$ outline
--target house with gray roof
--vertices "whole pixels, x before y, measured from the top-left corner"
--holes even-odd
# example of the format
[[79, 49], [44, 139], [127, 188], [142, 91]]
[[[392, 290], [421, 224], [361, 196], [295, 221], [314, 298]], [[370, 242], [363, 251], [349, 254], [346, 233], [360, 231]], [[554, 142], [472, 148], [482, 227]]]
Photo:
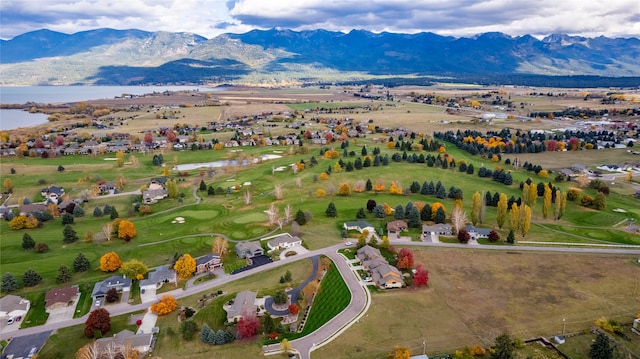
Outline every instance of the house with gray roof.
[[97, 282], [94, 286], [91, 296], [94, 300], [98, 299], [105, 298], [107, 293], [109, 289], [114, 288], [119, 292], [130, 292], [132, 284], [132, 280], [121, 275], [115, 275], [100, 282]]
[[423, 225], [422, 228], [422, 234], [423, 238], [426, 236], [431, 236], [432, 234], [437, 235], [442, 235], [451, 236], [452, 234], [452, 228], [450, 224], [446, 224], [438, 223], [440, 224], [430, 225], [432, 226], [427, 225]]
[[14, 319], [18, 317], [24, 317], [30, 309], [30, 300], [14, 295], [6, 295], [0, 299], [0, 320], [6, 321], [10, 319]]
[[257, 313], [258, 307], [256, 304], [256, 297], [258, 293], [246, 290], [238, 293], [232, 303], [229, 303], [223, 306], [224, 309], [227, 313], [227, 322], [233, 322], [239, 320], [242, 316]]
[[128, 330], [124, 330], [117, 333], [112, 337], [100, 338], [95, 341], [95, 349], [100, 353], [125, 353], [128, 347], [137, 351], [138, 351], [140, 357], [142, 357], [152, 350], [155, 343], [153, 333], [145, 333], [137, 334]]
[[177, 277], [176, 273], [173, 269], [169, 269], [168, 266], [161, 266], [156, 268], [156, 270], [148, 274], [148, 279], [140, 280], [139, 285], [141, 290], [153, 289], [157, 289], [162, 287], [166, 283], [173, 283], [177, 285]]
[[355, 230], [361, 233], [365, 230], [366, 230], [370, 233], [375, 233], [375, 229], [374, 228], [369, 222], [362, 220], [358, 221], [355, 221], [345, 222], [343, 226], [347, 231], [351, 230]]
[[484, 238], [488, 238], [489, 235], [492, 230], [489, 228], [479, 228], [472, 225], [466, 225], [464, 228], [470, 235], [472, 239]]
[[271, 239], [267, 242], [267, 247], [271, 250], [291, 248], [297, 245], [302, 245], [302, 239], [296, 236], [293, 236], [288, 233], [284, 233], [276, 236]]
[[240, 242], [236, 244], [234, 249], [236, 253], [239, 258], [251, 258], [259, 255], [263, 255], [264, 251], [262, 247], [258, 243], [254, 242]]
[[196, 274], [200, 274], [210, 272], [218, 268], [222, 268], [223, 264], [219, 255], [214, 253], [209, 254], [196, 258]]

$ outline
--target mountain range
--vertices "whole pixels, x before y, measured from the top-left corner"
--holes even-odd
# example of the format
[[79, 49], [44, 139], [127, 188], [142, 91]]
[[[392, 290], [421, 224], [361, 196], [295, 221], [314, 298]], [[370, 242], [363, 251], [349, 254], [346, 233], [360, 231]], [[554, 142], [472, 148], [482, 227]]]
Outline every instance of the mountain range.
[[408, 79], [483, 79], [535, 78], [552, 76], [557, 78], [578, 77], [583, 78], [622, 77], [632, 84], [640, 74], [640, 38], [583, 37], [553, 34], [540, 40], [529, 35], [514, 37], [501, 33], [486, 33], [466, 38], [443, 36], [427, 32], [409, 34], [353, 30], [347, 33], [322, 30], [297, 31], [277, 29], [252, 31], [242, 34], [225, 34], [209, 39], [192, 33], [150, 32], [138, 30], [99, 29], [68, 34], [43, 29], [0, 41], [0, 85], [50, 85], [67, 84], [123, 85], [168, 83], [179, 84], [225, 83], [244, 84], [279, 84], [309, 82], [336, 82], [399, 78]]

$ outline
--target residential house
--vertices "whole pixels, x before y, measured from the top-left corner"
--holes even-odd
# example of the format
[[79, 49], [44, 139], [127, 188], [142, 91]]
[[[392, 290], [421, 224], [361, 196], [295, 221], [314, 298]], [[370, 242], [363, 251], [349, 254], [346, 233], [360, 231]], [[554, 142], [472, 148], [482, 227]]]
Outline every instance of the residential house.
[[223, 268], [223, 262], [222, 264], [219, 254], [212, 253], [196, 258], [196, 274], [201, 274], [211, 272], [217, 268]]
[[259, 307], [256, 304], [256, 297], [257, 293], [246, 290], [238, 293], [232, 303], [222, 306], [227, 313], [227, 321], [230, 322], [238, 321], [242, 317], [249, 314], [256, 313]]
[[351, 230], [355, 230], [361, 233], [365, 230], [366, 230], [370, 233], [375, 233], [375, 230], [373, 226], [366, 221], [360, 220], [361, 221], [357, 221], [345, 222], [343, 226], [347, 231]]
[[116, 188], [115, 183], [112, 181], [108, 181], [99, 185], [98, 187], [102, 194], [114, 193], [114, 192]]
[[41, 203], [29, 203], [31, 204], [26, 204], [21, 206], [19, 212], [20, 215], [28, 215], [33, 214], [38, 212], [43, 213], [47, 210], [46, 205]]
[[6, 217], [11, 212], [11, 208], [3, 206], [0, 206], [0, 219], [2, 219]]
[[48, 340], [53, 330], [48, 330], [36, 334], [16, 336], [12, 338], [4, 349], [1, 358], [4, 359], [29, 359], [36, 356]]
[[431, 226], [427, 225], [423, 225], [422, 228], [422, 234], [423, 238], [433, 235], [440, 235], [451, 236], [453, 232], [452, 233], [452, 228], [450, 224], [436, 224]]
[[15, 320], [18, 318], [22, 318], [26, 315], [30, 308], [30, 300], [14, 295], [6, 295], [0, 299], [0, 320], [4, 321]]
[[162, 188], [153, 189], [149, 188], [150, 189], [145, 190], [142, 194], [143, 203], [148, 204], [152, 204], [157, 202], [157, 201], [167, 197], [168, 196], [168, 192], [166, 189]]
[[173, 283], [177, 285], [177, 276], [175, 271], [167, 266], [158, 266], [156, 270], [148, 274], [148, 279], [144, 279], [140, 281], [139, 285], [142, 293], [148, 289], [152, 289], [154, 290], [162, 287], [166, 283]]
[[114, 288], [119, 292], [128, 292], [131, 290], [132, 280], [120, 275], [115, 275], [95, 284], [91, 295], [94, 300], [97, 299], [105, 298], [107, 293], [109, 289]]
[[254, 242], [250, 242], [240, 242], [236, 245], [234, 250], [239, 258], [251, 258], [259, 255], [263, 255], [264, 251], [262, 247], [258, 243]]
[[370, 274], [374, 283], [381, 288], [387, 289], [394, 288], [401, 288], [404, 284], [401, 272], [396, 267], [389, 265], [385, 258], [381, 254], [379, 249], [366, 245], [357, 250], [356, 256], [360, 261], [364, 269], [368, 271]]
[[51, 186], [47, 188], [43, 188], [41, 191], [42, 196], [45, 197], [47, 202], [55, 203], [57, 204], [59, 200], [65, 193], [65, 192], [64, 188], [56, 186]]
[[267, 245], [270, 250], [285, 249], [300, 245], [302, 245], [302, 241], [299, 237], [290, 235], [289, 233], [285, 233], [276, 236], [268, 241]]
[[463, 228], [469, 233], [471, 238], [473, 239], [484, 238], [488, 238], [489, 235], [491, 231], [491, 229], [487, 228], [478, 228], [472, 225], [467, 225]]
[[388, 238], [400, 238], [401, 231], [402, 232], [407, 231], [408, 227], [407, 223], [403, 220], [394, 220], [396, 221], [388, 222], [387, 224]]
[[142, 333], [136, 334], [128, 330], [124, 330], [117, 333], [112, 337], [100, 338], [95, 341], [96, 350], [100, 353], [125, 353], [128, 348], [135, 350], [139, 353], [139, 357], [143, 357], [152, 350], [155, 342], [153, 333]]
[[46, 292], [45, 297], [45, 307], [47, 311], [55, 309], [69, 306], [76, 302], [80, 296], [80, 292], [77, 286], [67, 286], [62, 288], [55, 288], [50, 290]]

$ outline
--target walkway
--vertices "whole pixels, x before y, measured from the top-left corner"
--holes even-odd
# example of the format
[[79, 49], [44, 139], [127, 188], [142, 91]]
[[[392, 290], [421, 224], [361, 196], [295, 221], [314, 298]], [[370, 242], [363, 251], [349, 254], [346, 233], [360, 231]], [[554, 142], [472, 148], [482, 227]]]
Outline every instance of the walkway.
[[[310, 258], [312, 262], [312, 271], [309, 277], [302, 283], [298, 286], [288, 291], [287, 293], [290, 297], [290, 303], [294, 304], [298, 302], [298, 296], [300, 291], [308, 285], [311, 281], [315, 279], [318, 269], [319, 256], [317, 255]], [[290, 314], [288, 309], [282, 310], [278, 310], [273, 307], [274, 303], [273, 297], [266, 297], [265, 300], [265, 307], [266, 311], [273, 315], [282, 316]]]

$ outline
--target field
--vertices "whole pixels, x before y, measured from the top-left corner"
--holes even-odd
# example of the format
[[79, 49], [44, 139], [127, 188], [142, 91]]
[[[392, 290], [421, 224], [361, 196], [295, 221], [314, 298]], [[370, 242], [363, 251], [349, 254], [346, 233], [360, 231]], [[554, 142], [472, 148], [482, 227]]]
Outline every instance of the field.
[[[59, 265], [70, 266], [80, 251], [92, 262], [89, 272], [74, 274], [71, 282], [90, 289], [92, 283], [109, 275], [98, 270], [100, 256], [115, 250], [123, 260], [141, 259], [150, 267], [171, 263], [175, 253], [188, 253], [195, 257], [209, 253], [216, 235], [228, 236], [232, 254], [235, 241], [260, 238], [277, 230], [276, 224], [269, 224], [266, 211], [273, 202], [282, 216], [286, 206], [310, 213], [310, 222], [300, 227], [305, 246], [313, 250], [340, 242], [342, 222], [356, 220], [356, 212], [371, 199], [391, 206], [441, 202], [449, 215], [455, 201], [417, 193], [394, 195], [387, 191], [393, 180], [406, 189], [412, 182], [441, 182], [448, 189], [453, 186], [463, 189], [463, 210], [470, 212], [473, 192], [499, 192], [518, 198], [521, 194], [518, 184], [530, 177], [534, 183], [550, 181], [563, 191], [578, 185], [574, 182], [555, 182], [553, 173], [547, 178], [503, 164], [516, 155], [505, 155], [499, 164], [462, 151], [445, 142], [447, 155], [478, 168], [500, 166], [512, 172], [514, 184], [509, 186], [452, 169], [428, 167], [424, 164], [390, 161], [389, 166], [373, 166], [351, 171], [334, 170], [326, 181], [318, 177], [341, 160], [347, 162], [356, 160], [365, 146], [369, 154], [377, 146], [384, 156], [400, 152], [377, 141], [386, 135], [375, 134], [349, 139], [348, 149], [356, 156], [345, 156], [338, 141], [324, 148], [306, 141], [304, 150], [294, 146], [246, 147], [236, 150], [168, 151], [127, 155], [127, 164], [118, 169], [112, 154], [85, 156], [2, 158], [0, 176], [13, 180], [14, 190], [7, 204], [41, 200], [40, 189], [50, 185], [63, 186], [72, 199], [101, 180], [127, 179], [122, 192], [136, 191], [164, 170], [152, 164], [153, 155], [162, 153], [167, 166], [279, 154], [279, 158], [244, 166], [224, 167], [211, 174], [196, 169], [183, 178], [171, 169], [183, 198], [165, 199], [153, 205], [151, 214], [134, 213], [134, 195], [93, 198], [83, 205], [85, 216], [76, 218], [73, 226], [81, 240], [71, 244], [63, 244], [61, 219], [57, 218], [27, 232], [38, 242], [47, 243], [49, 252], [35, 253], [21, 249], [23, 231], [10, 230], [7, 221], [0, 221], [0, 272], [11, 272], [19, 279], [31, 267], [44, 277], [42, 284], [15, 292], [35, 299], [54, 286]], [[602, 314], [620, 320], [640, 310], [639, 274], [630, 257], [545, 254], [512, 254], [433, 249], [417, 251], [417, 259], [431, 271], [430, 287], [421, 291], [412, 289], [373, 294], [373, 303], [367, 316], [334, 342], [322, 348], [313, 356], [341, 358], [350, 353], [362, 358], [382, 356], [395, 344], [419, 347], [426, 336], [430, 353], [451, 351], [465, 345], [488, 344], [505, 329], [522, 338], [556, 333], [557, 322], [564, 316], [580, 331]], [[476, 123], [467, 115], [445, 114], [445, 108], [407, 102], [362, 101], [336, 90], [258, 90], [232, 91], [217, 95], [224, 106], [180, 107], [181, 118], [160, 121], [144, 109], [120, 128], [137, 134], [148, 127], [184, 122], [202, 125], [209, 121], [264, 112], [298, 111], [297, 121], [315, 117], [350, 118], [383, 127], [409, 127], [417, 133], [460, 129], [497, 130], [505, 126], [520, 130], [557, 128], [562, 124], [548, 120], [525, 122], [506, 120], [493, 125]], [[531, 230], [522, 240], [540, 242], [571, 242], [595, 245], [605, 243], [640, 245], [640, 236], [623, 230], [627, 219], [640, 220], [640, 207], [633, 197], [639, 182], [625, 182], [620, 178], [611, 183], [606, 209], [600, 212], [569, 201], [565, 216], [559, 221], [543, 218], [541, 198], [533, 209]], [[551, 171], [579, 163], [591, 168], [602, 163], [636, 162], [638, 158], [624, 149], [611, 150], [518, 154], [519, 159], [541, 165]], [[115, 206], [121, 217], [133, 221], [138, 234], [131, 242], [99, 240], [103, 225], [110, 221], [108, 217], [93, 217], [93, 211], [108, 204]], [[195, 350], [192, 358], [204, 357], [211, 349], [200, 344], [185, 344], [169, 331], [161, 332], [157, 354], [168, 358], [183, 353], [187, 345]], [[265, 273], [221, 289], [228, 295], [244, 289], [260, 290], [263, 295], [275, 291], [281, 272]], [[543, 97], [530, 98], [520, 89], [513, 91], [514, 100], [533, 103], [527, 111], [561, 108], [567, 100]], [[339, 186], [368, 180], [384, 182], [386, 191], [337, 195]], [[250, 357], [261, 348], [252, 341], [214, 349], [219, 357]], [[291, 129], [286, 120], [270, 130], [274, 135], [326, 129], [325, 124], [312, 121], [300, 129]], [[508, 228], [497, 228], [495, 208], [488, 206], [483, 226], [495, 229], [503, 240], [507, 236]], [[225, 194], [207, 195], [207, 191], [195, 191], [201, 201], [198, 205], [192, 189], [203, 181], [208, 186], [224, 188]], [[341, 113], [335, 109], [352, 104], [377, 104], [377, 110], [359, 109], [352, 113]], [[199, 319], [218, 323], [221, 313], [217, 308], [201, 312]], [[379, 219], [367, 212], [367, 219], [379, 232], [394, 215]], [[296, 174], [273, 171], [303, 160], [305, 169]], [[451, 96], [473, 96], [481, 89], [442, 89]], [[230, 140], [234, 132], [203, 133], [205, 139]], [[308, 262], [296, 262], [293, 272], [296, 280], [303, 278]], [[161, 318], [158, 325], [179, 332], [175, 318]], [[326, 160], [320, 153], [327, 148], [336, 148], [340, 158]], [[324, 212], [331, 201], [338, 209], [338, 218], [327, 218]], [[245, 262], [231, 258], [224, 263], [227, 271], [243, 266]], [[283, 197], [278, 200], [273, 193], [277, 184], [283, 187]], [[82, 240], [91, 231], [99, 238], [95, 240]], [[171, 223], [177, 216], [185, 218], [186, 224]], [[327, 114], [316, 112], [320, 107], [338, 112]], [[393, 91], [431, 91], [435, 89], [398, 89]], [[595, 197], [595, 190], [584, 188], [581, 192]], [[246, 190], [252, 194], [251, 204], [244, 201]], [[422, 151], [418, 154], [436, 156], [440, 153]], [[196, 305], [193, 297], [184, 303]], [[33, 320], [43, 320], [37, 311]], [[85, 298], [82, 312], [89, 309]], [[417, 228], [409, 232], [417, 238]], [[283, 232], [292, 228], [284, 224]]]
[[415, 250], [416, 263], [422, 263], [429, 271], [429, 286], [424, 289], [411, 288], [394, 291], [373, 293], [371, 306], [366, 316], [335, 340], [312, 353], [313, 358], [380, 358], [395, 345], [410, 347], [415, 354], [422, 352], [422, 341], [426, 339], [428, 355], [444, 352], [450, 353], [467, 345], [479, 344], [486, 347], [492, 344], [495, 337], [505, 332], [524, 340], [542, 336], [550, 337], [561, 333], [563, 317], [567, 320], [567, 333], [581, 331], [590, 327], [601, 315], [628, 324], [640, 310], [640, 267], [632, 262], [636, 257], [496, 252], [444, 249]]

